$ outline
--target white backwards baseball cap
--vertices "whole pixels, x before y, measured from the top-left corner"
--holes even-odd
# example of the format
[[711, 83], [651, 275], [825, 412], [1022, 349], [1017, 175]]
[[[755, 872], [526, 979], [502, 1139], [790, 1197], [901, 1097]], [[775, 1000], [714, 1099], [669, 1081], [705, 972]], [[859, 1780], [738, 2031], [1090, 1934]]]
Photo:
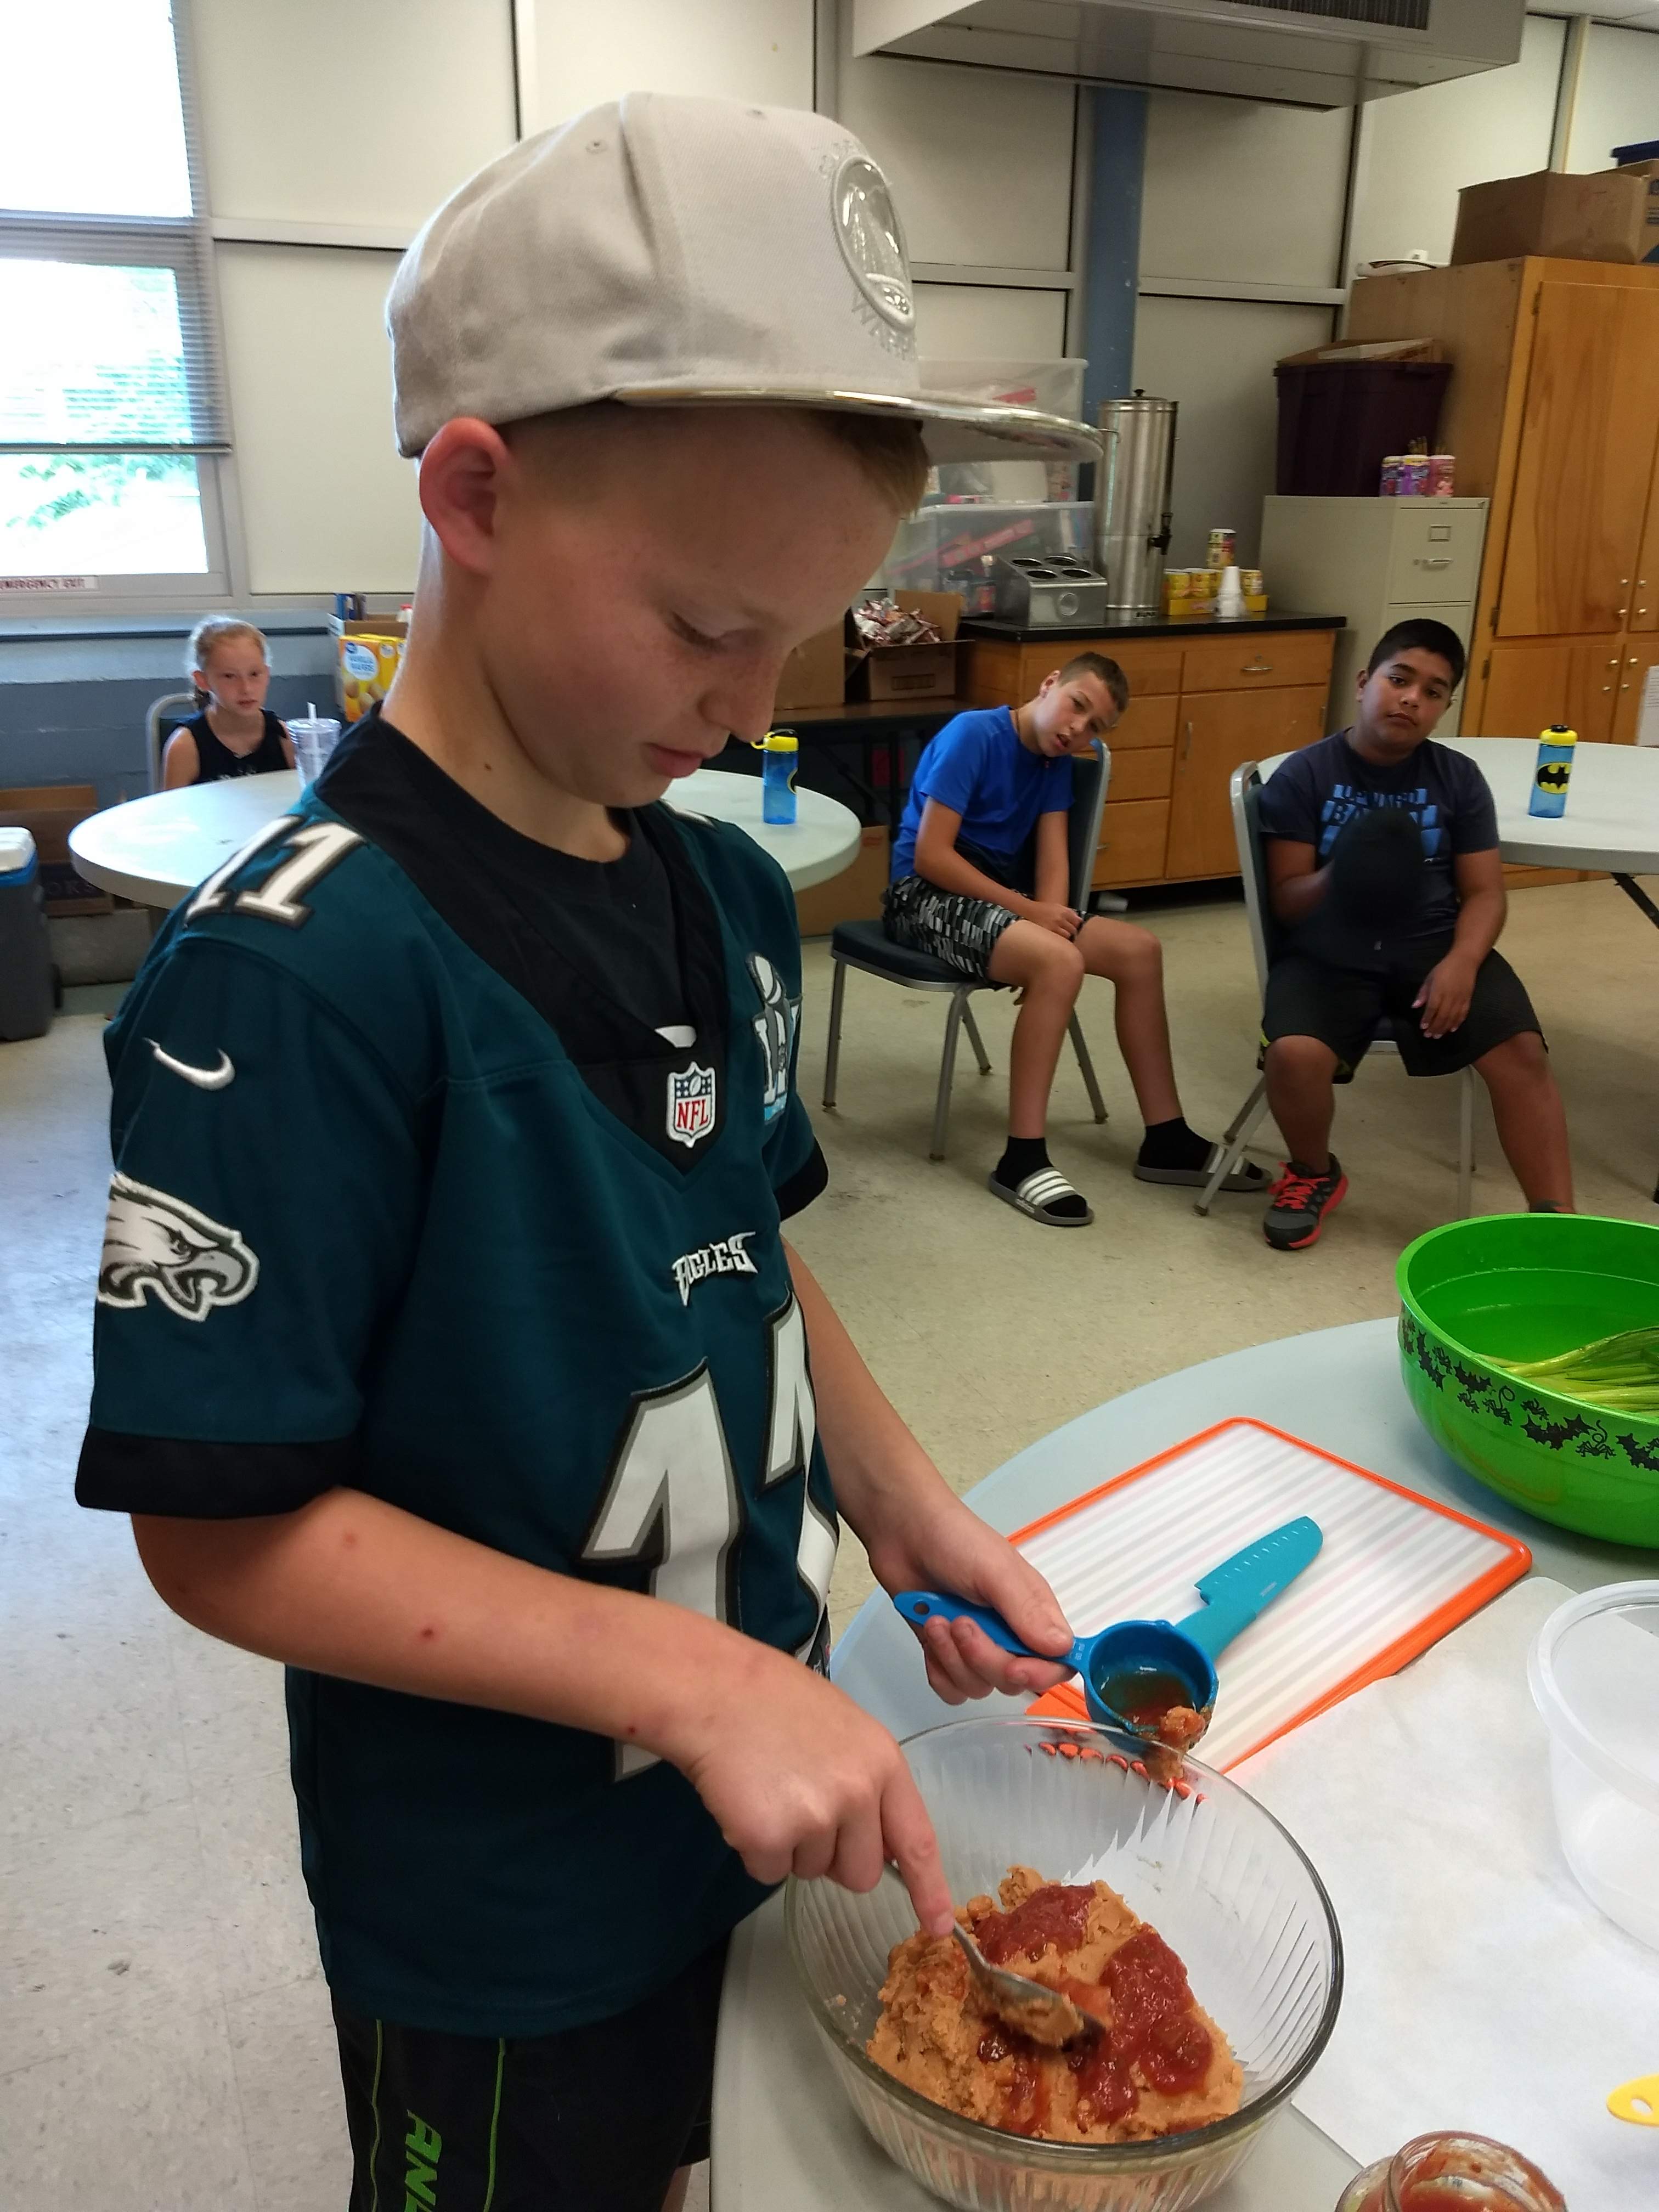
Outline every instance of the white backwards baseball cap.
[[933, 461], [1042, 457], [1096, 459], [1101, 441], [1086, 425], [1033, 410], [922, 390], [915, 337], [915, 301], [902, 236], [885, 177], [859, 141], [832, 119], [807, 112], [710, 99], [634, 92], [517, 145], [473, 176], [429, 219], [403, 258], [388, 299], [398, 450], [416, 455], [447, 419], [469, 415], [498, 424], [609, 398], [643, 406], [749, 404], [844, 410], [918, 422]]

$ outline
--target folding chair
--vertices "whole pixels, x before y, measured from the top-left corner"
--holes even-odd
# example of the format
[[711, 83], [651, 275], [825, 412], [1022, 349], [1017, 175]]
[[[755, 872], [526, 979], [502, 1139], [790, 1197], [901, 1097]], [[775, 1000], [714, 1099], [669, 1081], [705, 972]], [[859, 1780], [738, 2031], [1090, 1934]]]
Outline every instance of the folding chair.
[[161, 762], [165, 742], [177, 726], [193, 717], [199, 709], [196, 692], [180, 692], [162, 696], [152, 702], [146, 714], [146, 761], [149, 789], [153, 793], [161, 788]]
[[[1260, 818], [1262, 778], [1255, 761], [1237, 766], [1231, 779], [1230, 797], [1249, 933], [1261, 995], [1265, 1002], [1267, 974], [1278, 933], [1270, 904]], [[1218, 1159], [1195, 1204], [1195, 1212], [1205, 1216], [1224, 1178], [1233, 1172], [1266, 1111], [1266, 1076], [1262, 1073], [1224, 1134]], [[1470, 1213], [1474, 1161], [1474, 1117], [1475, 1077], [1473, 1067], [1463, 1068], [1460, 1079], [1459, 1218]], [[1376, 1024], [1371, 1050], [1399, 1053], [1393, 1023], [1385, 1016]]]
[[[905, 988], [950, 994], [928, 1157], [938, 1161], [944, 1157], [959, 1030], [965, 1028], [982, 1076], [992, 1070], [969, 1002], [975, 991], [1006, 988], [990, 981], [968, 978], [929, 955], [889, 940], [880, 921], [857, 921], [837, 925], [832, 933], [831, 956], [834, 965], [823, 1103], [830, 1109], [836, 1101], [847, 969], [852, 967]], [[1070, 902], [1080, 911], [1087, 911], [1110, 769], [1110, 754], [1096, 740], [1092, 757], [1074, 757], [1073, 799], [1067, 824]], [[1107, 1113], [1079, 1019], [1073, 1012], [1068, 1030], [1097, 1123], [1106, 1121]]]

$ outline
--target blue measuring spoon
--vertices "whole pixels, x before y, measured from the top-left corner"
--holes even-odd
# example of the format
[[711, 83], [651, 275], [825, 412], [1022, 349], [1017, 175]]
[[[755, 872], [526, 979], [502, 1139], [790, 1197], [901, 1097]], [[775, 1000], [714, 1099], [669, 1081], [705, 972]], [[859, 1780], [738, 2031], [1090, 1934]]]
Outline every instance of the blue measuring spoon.
[[932, 1617], [971, 1620], [997, 1646], [1012, 1654], [1068, 1664], [1081, 1676], [1090, 1716], [1101, 1724], [1155, 1739], [1158, 1714], [1132, 1717], [1139, 1709], [1187, 1703], [1207, 1723], [1218, 1690], [1214, 1660], [1312, 1561], [1322, 1545], [1322, 1532], [1312, 1517], [1301, 1516], [1240, 1550], [1196, 1581], [1204, 1606], [1178, 1624], [1148, 1619], [1125, 1620], [1074, 1643], [1067, 1655], [1039, 1655], [1017, 1638], [1000, 1614], [947, 1594], [907, 1590], [892, 1600], [901, 1616], [917, 1627]]

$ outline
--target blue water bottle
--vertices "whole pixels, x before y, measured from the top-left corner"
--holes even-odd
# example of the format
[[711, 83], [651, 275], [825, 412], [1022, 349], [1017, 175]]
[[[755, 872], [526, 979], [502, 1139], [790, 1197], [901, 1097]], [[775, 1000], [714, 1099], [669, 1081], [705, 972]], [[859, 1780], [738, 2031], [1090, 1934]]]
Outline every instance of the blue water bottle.
[[773, 731], [757, 744], [763, 753], [763, 822], [768, 824], [793, 824], [797, 820], [797, 797], [793, 781], [798, 763], [799, 740], [789, 732]]
[[1554, 725], [1541, 732], [1528, 811], [1534, 816], [1559, 817], [1565, 813], [1577, 733], [1562, 725]]

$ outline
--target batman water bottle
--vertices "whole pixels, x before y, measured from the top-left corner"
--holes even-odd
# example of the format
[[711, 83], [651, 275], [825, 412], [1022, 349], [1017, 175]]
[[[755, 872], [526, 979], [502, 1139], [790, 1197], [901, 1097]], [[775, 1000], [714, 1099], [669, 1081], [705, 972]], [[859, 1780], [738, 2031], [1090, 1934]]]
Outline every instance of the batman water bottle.
[[752, 741], [763, 752], [763, 822], [768, 824], [791, 824], [797, 820], [797, 796], [793, 783], [798, 763], [799, 740], [793, 733], [772, 730], [761, 741]]
[[1563, 725], [1553, 725], [1540, 733], [1528, 810], [1530, 815], [1556, 817], [1564, 815], [1577, 741], [1577, 733]]

